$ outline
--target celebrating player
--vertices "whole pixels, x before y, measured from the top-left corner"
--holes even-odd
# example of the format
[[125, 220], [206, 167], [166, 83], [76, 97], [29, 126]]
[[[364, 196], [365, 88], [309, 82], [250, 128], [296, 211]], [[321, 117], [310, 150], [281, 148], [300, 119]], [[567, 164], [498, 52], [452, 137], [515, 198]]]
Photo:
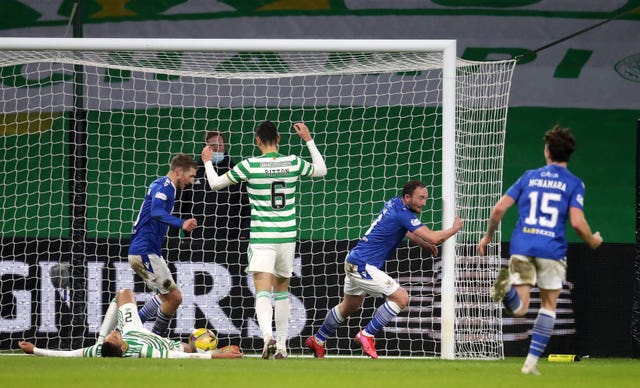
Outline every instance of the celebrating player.
[[386, 260], [393, 254], [404, 237], [434, 254], [438, 252], [436, 245], [441, 243], [459, 231], [463, 225], [461, 219], [456, 217], [453, 226], [446, 230], [432, 231], [415, 216], [423, 211], [429, 193], [421, 181], [412, 180], [405, 184], [401, 196], [395, 197], [386, 202], [383, 208], [359, 242], [348, 254], [345, 261], [344, 299], [329, 312], [319, 330], [305, 341], [305, 345], [312, 351], [317, 358], [323, 358], [325, 354], [325, 342], [345, 320], [349, 316], [357, 311], [367, 295], [378, 297], [385, 296], [387, 300], [375, 312], [373, 317], [366, 327], [356, 335], [355, 341], [362, 346], [363, 352], [373, 358], [378, 358], [373, 337], [408, 305], [410, 295], [393, 279], [381, 270]]
[[197, 225], [197, 221], [193, 218], [184, 220], [171, 215], [174, 205], [176, 190], [181, 190], [188, 184], [193, 184], [197, 166], [196, 162], [190, 157], [184, 154], [178, 154], [172, 160], [169, 173], [165, 176], [158, 178], [149, 186], [140, 211], [134, 224], [128, 254], [128, 260], [133, 270], [144, 280], [148, 287], [158, 293], [146, 303], [139, 313], [142, 322], [155, 318], [156, 320], [152, 332], [163, 337], [167, 336], [170, 321], [182, 301], [182, 296], [162, 255], [162, 245], [169, 226], [182, 229], [188, 232], [192, 231]]
[[[295, 197], [298, 176], [323, 177], [327, 172], [326, 165], [311, 136], [308, 127], [303, 123], [294, 123], [294, 129], [306, 144], [312, 157], [312, 164], [295, 155], [286, 156], [278, 153], [277, 149], [280, 139], [276, 126], [270, 121], [261, 122], [255, 132], [257, 145], [263, 155], [244, 160], [222, 176], [218, 176], [211, 161], [212, 153], [211, 148], [205, 147], [202, 152], [202, 159], [205, 163], [207, 178], [211, 188], [217, 190], [246, 180], [251, 209], [250, 239], [248, 249], [248, 257], [249, 263], [246, 271], [253, 274], [256, 298], [255, 307], [258, 323], [263, 336], [264, 343], [262, 358], [283, 359], [287, 357], [286, 342], [288, 333], [290, 312], [288, 289], [292, 272], [297, 234]], [[276, 340], [272, 337], [272, 320], [275, 316]], [[271, 294], [273, 288], [275, 303], [275, 314], [271, 304]]]
[[150, 358], [241, 358], [243, 355], [237, 346], [231, 345], [204, 353], [196, 353], [193, 345], [161, 337], [147, 330], [143, 325], [138, 315], [133, 292], [128, 289], [123, 289], [116, 294], [116, 300], [111, 303], [117, 306], [117, 310], [108, 309], [101, 331], [112, 321], [113, 315], [117, 314], [118, 324], [117, 328], [113, 330], [100, 342], [85, 348], [68, 351], [43, 349], [35, 347], [33, 343], [26, 341], [19, 341], [19, 347], [26, 353], [41, 356], [68, 357], [127, 357]]
[[509, 267], [501, 269], [492, 290], [492, 297], [496, 302], [503, 301], [507, 314], [518, 317], [524, 316], [528, 310], [531, 287], [537, 284], [540, 290], [541, 306], [534, 324], [529, 352], [521, 370], [523, 374], [540, 374], [537, 368], [538, 359], [543, 353], [552, 333], [556, 314], [556, 306], [566, 275], [566, 260], [567, 242], [565, 236], [565, 224], [568, 216], [579, 237], [595, 250], [603, 241], [599, 232], [592, 233], [584, 215], [583, 206], [585, 189], [582, 181], [567, 169], [568, 161], [575, 148], [575, 138], [569, 129], [556, 126], [544, 134], [544, 154], [547, 166], [525, 172], [496, 204], [489, 219], [486, 233], [479, 243], [478, 248], [481, 255], [485, 255], [488, 246], [506, 211], [516, 203], [520, 215], [511, 238]]

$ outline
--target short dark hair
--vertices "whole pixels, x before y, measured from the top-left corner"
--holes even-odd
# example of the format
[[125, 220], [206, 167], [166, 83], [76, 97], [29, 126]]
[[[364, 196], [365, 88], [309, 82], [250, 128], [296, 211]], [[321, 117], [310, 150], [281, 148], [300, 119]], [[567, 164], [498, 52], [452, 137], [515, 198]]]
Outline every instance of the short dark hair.
[[175, 170], [178, 168], [182, 168], [183, 170], [187, 170], [191, 168], [196, 170], [198, 167], [197, 163], [189, 156], [183, 153], [175, 155], [171, 162], [171, 170]]
[[267, 120], [260, 123], [257, 128], [255, 133], [257, 137], [261, 140], [263, 144], [268, 145], [273, 145], [277, 144], [278, 132], [276, 125], [270, 121]]
[[546, 132], [544, 136], [544, 142], [549, 152], [550, 158], [554, 162], [568, 162], [575, 149], [576, 141], [570, 129], [562, 127], [559, 125], [555, 125], [554, 127]]
[[226, 140], [224, 136], [220, 131], [216, 130], [211, 130], [206, 132], [204, 140], [206, 144], [208, 140], [209, 139], [213, 137], [218, 137], [218, 136], [222, 138], [223, 142], [227, 141]]
[[101, 356], [104, 357], [118, 357], [118, 358], [123, 356], [123, 353], [122, 348], [110, 342], [103, 342], [101, 348]]
[[412, 180], [408, 182], [403, 186], [403, 191], [402, 193], [403, 197], [406, 195], [412, 195], [414, 191], [418, 188], [426, 188], [426, 185], [420, 181], [416, 180]]

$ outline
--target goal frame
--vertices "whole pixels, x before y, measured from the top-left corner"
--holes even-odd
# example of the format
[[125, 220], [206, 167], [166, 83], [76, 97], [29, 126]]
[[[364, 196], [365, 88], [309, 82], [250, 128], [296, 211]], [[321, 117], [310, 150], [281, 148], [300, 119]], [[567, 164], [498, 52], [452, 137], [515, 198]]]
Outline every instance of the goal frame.
[[[253, 51], [296, 52], [319, 52], [323, 51], [342, 52], [443, 52], [442, 81], [442, 227], [447, 228], [453, 224], [456, 212], [455, 124], [456, 110], [456, 68], [457, 64], [456, 39], [429, 40], [317, 39], [194, 39], [94, 38], [0, 38], [0, 50], [79, 50], [102, 51], [120, 50], [127, 51], [186, 51], [195, 52], [218, 51], [249, 52]], [[444, 242], [442, 247], [441, 330], [441, 359], [455, 359], [455, 235]]]

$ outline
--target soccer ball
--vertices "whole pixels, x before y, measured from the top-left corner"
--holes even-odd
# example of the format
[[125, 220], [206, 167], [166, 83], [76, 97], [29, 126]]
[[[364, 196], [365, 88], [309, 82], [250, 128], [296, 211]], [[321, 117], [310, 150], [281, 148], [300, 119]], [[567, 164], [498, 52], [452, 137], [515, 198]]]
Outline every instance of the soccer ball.
[[200, 328], [193, 330], [189, 338], [189, 344], [193, 345], [198, 352], [202, 351], [204, 352], [212, 350], [216, 348], [218, 343], [218, 338], [214, 331], [206, 328]]

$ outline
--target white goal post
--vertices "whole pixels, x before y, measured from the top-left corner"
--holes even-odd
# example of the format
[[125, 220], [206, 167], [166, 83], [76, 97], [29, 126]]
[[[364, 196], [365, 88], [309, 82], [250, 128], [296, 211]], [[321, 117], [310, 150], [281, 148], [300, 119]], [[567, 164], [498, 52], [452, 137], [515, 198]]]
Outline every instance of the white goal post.
[[[1, 288], [0, 348], [17, 348], [17, 340], [31, 336], [43, 346], [70, 347], [92, 343], [106, 306], [117, 288], [134, 287], [140, 303], [150, 294], [128, 268], [126, 253], [130, 229], [149, 182], [167, 172], [170, 157], [180, 151], [198, 157], [207, 130], [218, 129], [226, 139], [227, 153], [234, 162], [255, 154], [253, 131], [258, 122], [267, 119], [277, 123], [283, 136], [282, 149], [309, 158], [299, 139], [287, 132], [294, 121], [306, 121], [330, 170], [325, 180], [302, 181], [299, 190], [299, 248], [292, 288], [292, 321], [289, 346], [291, 354], [303, 354], [303, 339], [317, 329], [326, 313], [341, 298], [341, 260], [369, 225], [385, 199], [398, 194], [406, 180], [419, 179], [426, 183], [431, 196], [420, 219], [432, 229], [448, 228], [458, 213], [466, 224], [461, 232], [444, 243], [436, 259], [405, 243], [386, 268], [410, 293], [411, 305], [379, 335], [380, 356], [494, 359], [503, 357], [500, 306], [490, 301], [489, 288], [500, 265], [499, 232], [487, 258], [474, 252], [493, 204], [500, 197], [508, 97], [515, 61], [471, 62], [456, 58], [456, 40], [186, 39], [0, 38], [0, 116], [3, 192], [0, 276], [11, 278]], [[172, 335], [185, 337], [191, 328], [207, 326], [217, 329], [221, 342], [239, 343], [250, 352], [261, 348], [252, 313], [252, 283], [244, 274], [246, 241], [242, 237], [241, 209], [220, 205], [229, 221], [210, 229], [230, 230], [223, 238], [201, 229], [198, 236], [168, 236], [165, 258], [170, 262], [184, 299], [172, 326]], [[370, 318], [375, 305], [372, 300], [327, 343], [329, 355], [360, 355], [359, 349], [349, 344], [355, 330]], [[205, 208], [210, 204], [193, 202], [190, 209]], [[217, 201], [236, 200], [231, 192]]]

